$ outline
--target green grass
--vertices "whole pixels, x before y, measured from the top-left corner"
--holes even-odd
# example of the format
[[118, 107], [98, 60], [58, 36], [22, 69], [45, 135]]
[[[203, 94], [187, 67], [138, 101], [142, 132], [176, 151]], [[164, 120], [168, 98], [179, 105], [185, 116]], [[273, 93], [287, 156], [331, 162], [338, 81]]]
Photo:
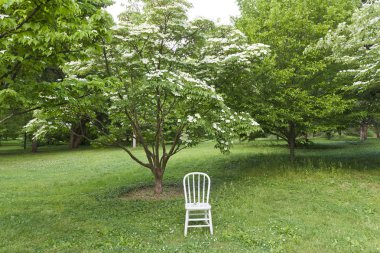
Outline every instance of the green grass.
[[211, 237], [206, 229], [190, 229], [188, 238], [183, 238], [184, 210], [182, 198], [155, 201], [123, 200], [119, 198], [120, 194], [136, 187], [153, 183], [151, 173], [133, 163], [124, 152], [117, 149], [85, 149], [73, 151], [42, 148], [40, 153], [34, 154], [13, 151], [0, 153], [0, 252], [7, 252], [380, 252], [380, 141], [372, 139], [364, 143], [343, 140], [335, 141], [320, 141], [314, 146], [297, 150], [297, 162], [292, 166], [287, 160], [288, 151], [281, 142], [263, 140], [250, 143], [236, 144], [230, 155], [223, 155], [213, 148], [211, 143], [205, 143], [198, 147], [184, 151], [171, 160], [165, 176], [165, 184], [180, 184], [184, 173], [196, 170], [206, 171], [212, 178], [212, 203], [215, 235]]

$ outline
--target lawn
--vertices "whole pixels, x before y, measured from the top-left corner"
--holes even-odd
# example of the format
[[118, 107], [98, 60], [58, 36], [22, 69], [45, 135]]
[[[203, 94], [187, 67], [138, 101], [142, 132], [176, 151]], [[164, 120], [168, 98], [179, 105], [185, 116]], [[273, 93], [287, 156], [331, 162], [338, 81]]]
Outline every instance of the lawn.
[[[190, 229], [188, 237], [183, 237], [184, 215], [183, 197], [175, 195], [171, 198], [160, 200], [131, 200], [120, 198], [123, 194], [136, 188], [149, 185], [153, 182], [150, 172], [133, 163], [122, 150], [114, 149], [83, 149], [72, 151], [56, 148], [51, 151], [43, 147], [37, 155], [13, 150], [7, 153], [4, 147], [0, 151], [0, 252], [7, 252], [380, 252], [380, 141], [373, 139], [363, 143], [345, 140], [333, 141], [319, 141], [314, 145], [297, 151], [298, 158], [294, 165], [290, 164], [287, 157], [288, 152], [283, 143], [267, 140], [236, 144], [230, 155], [223, 155], [213, 148], [213, 143], [205, 143], [195, 148], [183, 151], [170, 161], [165, 176], [165, 185], [180, 185], [183, 175], [191, 171], [204, 171], [210, 175], [212, 182], [211, 200], [213, 208], [214, 236], [210, 237], [207, 229]], [[142, 155], [141, 149], [136, 152]]]

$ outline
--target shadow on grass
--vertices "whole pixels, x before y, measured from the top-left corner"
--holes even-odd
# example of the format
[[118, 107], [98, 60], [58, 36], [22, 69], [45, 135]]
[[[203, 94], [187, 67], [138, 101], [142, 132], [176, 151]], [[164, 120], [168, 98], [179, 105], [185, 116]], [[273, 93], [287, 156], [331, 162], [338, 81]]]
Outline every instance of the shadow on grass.
[[6, 146], [0, 147], [0, 156], [8, 156], [23, 155], [48, 154], [58, 153], [65, 152], [73, 152], [86, 150], [103, 149], [102, 147], [98, 148], [95, 148], [91, 146], [79, 146], [78, 148], [74, 149], [69, 148], [68, 145], [64, 144], [59, 144], [61, 145], [54, 145], [42, 146], [38, 148], [37, 152], [32, 152], [30, 146], [26, 149], [24, 149], [20, 146]]
[[[181, 185], [183, 175], [198, 169], [209, 174], [212, 178], [214, 188], [217, 188], [226, 182], [237, 181], [244, 177], [261, 176], [276, 176], [289, 171], [299, 172], [322, 171], [333, 172], [338, 170], [342, 172], [353, 170], [361, 171], [366, 170], [380, 170], [380, 142], [377, 140], [370, 140], [366, 142], [344, 141], [339, 140], [326, 143], [316, 143], [306, 148], [298, 148], [296, 151], [296, 159], [293, 163], [289, 160], [288, 149], [281, 143], [274, 141], [255, 142], [243, 144], [243, 146], [238, 146], [237, 149], [249, 150], [249, 152], [233, 152], [229, 155], [214, 155], [209, 158], [203, 154], [204, 158], [195, 160], [191, 157], [182, 157], [178, 160], [171, 161], [164, 179], [164, 185]], [[139, 184], [116, 190], [119, 194], [140, 187], [153, 187], [152, 183], [148, 184]], [[266, 153], [261, 149], [267, 147], [274, 150]]]
[[341, 171], [341, 172], [353, 170], [361, 171], [366, 170], [380, 170], [380, 151], [378, 143], [375, 139], [370, 142], [342, 142], [322, 144], [315, 144], [306, 149], [296, 149], [296, 159], [293, 163], [290, 161], [287, 148], [284, 148], [284, 152], [278, 153], [260, 154], [254, 153], [248, 154], [234, 154], [228, 159], [223, 159], [223, 162], [214, 164], [214, 180], [221, 181], [235, 181], [247, 176], [276, 175], [289, 171], [301, 172], [310, 171]]

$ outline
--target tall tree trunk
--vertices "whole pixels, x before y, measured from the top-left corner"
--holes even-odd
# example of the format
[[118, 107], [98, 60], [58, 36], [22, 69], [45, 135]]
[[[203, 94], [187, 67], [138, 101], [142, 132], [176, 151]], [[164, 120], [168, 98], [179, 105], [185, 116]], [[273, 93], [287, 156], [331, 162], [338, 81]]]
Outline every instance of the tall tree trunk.
[[295, 123], [293, 122], [289, 122], [288, 142], [288, 145], [290, 153], [290, 161], [293, 162], [294, 162], [295, 158], [295, 154], [296, 138], [296, 134]]
[[367, 139], [368, 133], [368, 124], [366, 122], [362, 122], [360, 125], [360, 141], [365, 141]]

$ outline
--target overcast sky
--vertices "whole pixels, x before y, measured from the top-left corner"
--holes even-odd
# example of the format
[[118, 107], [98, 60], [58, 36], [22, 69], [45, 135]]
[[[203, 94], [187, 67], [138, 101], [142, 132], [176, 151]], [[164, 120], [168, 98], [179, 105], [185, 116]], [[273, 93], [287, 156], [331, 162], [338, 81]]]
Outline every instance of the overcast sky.
[[[230, 24], [230, 16], [235, 16], [239, 15], [239, 10], [235, 1], [236, 0], [189, 0], [193, 4], [193, 8], [189, 12], [189, 16], [191, 20], [197, 17], [202, 17], [213, 20], [213, 21], [217, 21], [223, 24]], [[116, 4], [107, 8], [108, 11], [113, 15], [115, 20], [118, 14], [123, 10], [122, 3], [127, 1], [120, 0], [116, 0]]]

